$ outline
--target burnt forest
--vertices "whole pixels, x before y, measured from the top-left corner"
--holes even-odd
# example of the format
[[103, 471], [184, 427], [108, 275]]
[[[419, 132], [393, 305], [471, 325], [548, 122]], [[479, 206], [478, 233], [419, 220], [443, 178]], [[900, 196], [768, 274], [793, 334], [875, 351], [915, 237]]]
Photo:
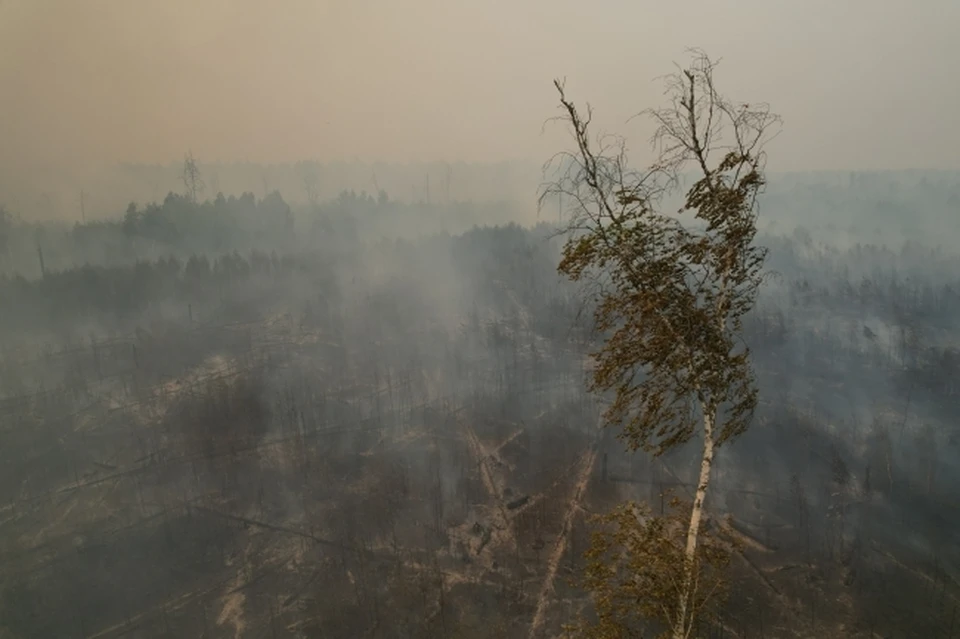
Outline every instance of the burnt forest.
[[[161, 203], [133, 204], [117, 219], [75, 224], [29, 223], [6, 211], [3, 220], [4, 275], [0, 279], [0, 458], [0, 635], [8, 637], [551, 637], [591, 606], [578, 584], [590, 538], [590, 516], [631, 498], [663, 510], [665, 495], [692, 491], [696, 451], [686, 446], [661, 457], [629, 452], [600, 420], [604, 398], [588, 392], [585, 382], [597, 338], [580, 289], [557, 274], [561, 242], [549, 212], [536, 224], [477, 225], [477, 220], [510, 218], [507, 203], [407, 202], [352, 191], [314, 205], [292, 206], [277, 192], [199, 201], [172, 192]], [[745, 323], [761, 399], [751, 429], [718, 459], [709, 518], [740, 544], [729, 571], [736, 586], [719, 612], [701, 621], [698, 637], [960, 637], [958, 458], [960, 255], [937, 240], [960, 198], [960, 181], [947, 174], [775, 175], [765, 198], [766, 223], [757, 241], [770, 247], [769, 278]], [[897, 211], [921, 221], [911, 237], [877, 212]]]

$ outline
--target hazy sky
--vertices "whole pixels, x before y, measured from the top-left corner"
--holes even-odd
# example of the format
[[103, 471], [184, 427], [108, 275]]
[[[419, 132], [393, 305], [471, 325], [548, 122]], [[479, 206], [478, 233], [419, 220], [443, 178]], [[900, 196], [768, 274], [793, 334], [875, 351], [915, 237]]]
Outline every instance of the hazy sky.
[[553, 76], [567, 76], [570, 96], [593, 103], [605, 128], [639, 136], [633, 146], [644, 148], [643, 127], [623, 124], [628, 116], [658, 101], [661, 89], [652, 78], [669, 71], [688, 46], [698, 46], [724, 61], [717, 75], [722, 89], [736, 100], [769, 102], [786, 118], [786, 130], [776, 143], [771, 167], [779, 170], [833, 168], [960, 168], [960, 89], [956, 35], [960, 19], [959, 0], [731, 0], [727, 1], [559, 0], [0, 0], [0, 166], [58, 163], [179, 160], [188, 147], [203, 159], [270, 161], [306, 159], [463, 160], [542, 159], [564, 141], [556, 131], [540, 134], [543, 121], [554, 113]]

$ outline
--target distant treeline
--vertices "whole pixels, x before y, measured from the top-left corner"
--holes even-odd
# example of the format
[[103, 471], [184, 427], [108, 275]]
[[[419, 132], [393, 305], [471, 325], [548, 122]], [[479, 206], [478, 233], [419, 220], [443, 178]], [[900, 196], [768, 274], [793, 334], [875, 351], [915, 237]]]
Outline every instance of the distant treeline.
[[0, 271], [32, 278], [42, 276], [42, 270], [62, 270], [86, 264], [117, 265], [174, 255], [185, 258], [194, 253], [216, 254], [232, 252], [312, 250], [341, 252], [358, 241], [420, 236], [445, 231], [457, 234], [477, 225], [501, 224], [510, 221], [515, 213], [508, 204], [463, 202], [415, 205], [391, 199], [383, 189], [375, 196], [366, 192], [343, 191], [336, 199], [294, 209], [277, 190], [260, 199], [248, 191], [238, 196], [218, 194], [212, 199], [196, 202], [189, 196], [171, 192], [162, 201], [143, 205], [132, 201], [117, 219], [68, 225], [60, 223], [29, 223], [0, 208]]
[[[282, 243], [293, 239], [294, 223], [293, 212], [278, 191], [274, 191], [259, 201], [249, 191], [238, 197], [217, 194], [215, 199], [198, 203], [183, 195], [169, 193], [161, 204], [151, 203], [142, 209], [135, 203], [130, 203], [120, 224], [124, 234], [176, 246], [195, 244], [214, 250], [229, 250], [258, 238], [269, 243]], [[78, 232], [83, 233], [83, 226], [76, 226]]]
[[[446, 162], [408, 163], [321, 162], [307, 161], [277, 164], [208, 162], [199, 157], [198, 164], [206, 188], [200, 196], [213, 198], [217, 192], [236, 193], [252, 191], [260, 198], [278, 189], [292, 205], [336, 198], [343, 189], [377, 193], [382, 188], [398, 199], [416, 203], [441, 204], [458, 201], [492, 202], [497, 201], [532, 202], [532, 194], [541, 179], [539, 164]], [[0, 174], [0, 203], [28, 218], [38, 220], [92, 220], [112, 216], [132, 200], [140, 202], [161, 200], [166, 192], [182, 189], [182, 163], [178, 161], [167, 164], [124, 164], [109, 168], [81, 170], [23, 168], [22, 174]]]
[[[245, 257], [235, 252], [211, 258], [201, 255], [182, 260], [172, 256], [123, 266], [85, 266], [49, 272], [41, 279], [27, 279], [22, 276], [0, 276], [0, 297], [5, 301], [0, 310], [0, 329], [7, 331], [24, 331], [43, 328], [54, 328], [65, 320], [81, 324], [86, 319], [109, 326], [110, 320], [119, 323], [126, 319], [135, 319], [152, 307], [158, 308], [175, 301], [185, 320], [190, 303], [199, 310], [219, 301], [223, 292], [239, 287], [249, 287], [257, 280], [266, 284], [286, 281], [294, 273], [311, 273], [311, 281], [315, 286], [326, 270], [316, 268], [309, 258], [254, 251]], [[258, 294], [266, 294], [270, 286], [261, 286]]]
[[[346, 193], [343, 197], [318, 210], [315, 225], [295, 240], [299, 249], [238, 249], [225, 240], [215, 245], [218, 250], [181, 255], [170, 247], [184, 245], [185, 229], [209, 229], [219, 223], [227, 240], [245, 237], [241, 222], [231, 223], [231, 212], [250, 215], [258, 211], [288, 220], [280, 198], [254, 208], [253, 198], [243, 197], [196, 205], [179, 196], [168, 197], [163, 204], [142, 210], [132, 205], [125, 220], [108, 229], [78, 227], [91, 236], [116, 232], [123, 238], [153, 241], [157, 247], [166, 247], [165, 255], [57, 268], [45, 264], [43, 276], [27, 277], [18, 273], [0, 274], [0, 331], [13, 338], [20, 334], [56, 333], [88, 322], [92, 330], [128, 330], [145, 319], [175, 316], [181, 322], [192, 311], [196, 319], [210, 314], [242, 316], [244, 311], [236, 305], [250, 303], [264, 311], [271, 297], [291, 295], [306, 302], [339, 305], [338, 297], [343, 291], [358, 295], [376, 294], [382, 287], [402, 297], [404, 281], [454, 304], [519, 312], [519, 308], [535, 309], [533, 322], [555, 323], [558, 316], [569, 318], [577, 303], [555, 273], [558, 251], [547, 227], [528, 229], [515, 225], [477, 227], [459, 235], [442, 233], [407, 239], [397, 238], [363, 242], [357, 234], [365, 216], [387, 215], [391, 210], [384, 193], [378, 199]], [[539, 326], [541, 332], [551, 334], [569, 330], [569, 322], [563, 326]]]

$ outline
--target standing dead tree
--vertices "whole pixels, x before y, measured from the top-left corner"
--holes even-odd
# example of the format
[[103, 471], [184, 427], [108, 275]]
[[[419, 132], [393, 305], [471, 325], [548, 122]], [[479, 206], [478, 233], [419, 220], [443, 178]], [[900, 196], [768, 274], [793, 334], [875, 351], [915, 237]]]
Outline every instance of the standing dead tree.
[[191, 150], [185, 156], [181, 177], [186, 190], [186, 194], [193, 203], [197, 203], [205, 188], [199, 167]]
[[318, 206], [320, 199], [320, 180], [318, 175], [312, 167], [305, 170], [302, 177], [304, 187], [309, 204], [313, 207]]
[[[742, 319], [755, 302], [767, 250], [755, 245], [757, 197], [764, 185], [764, 146], [781, 121], [764, 105], [735, 104], [722, 97], [713, 84], [715, 64], [702, 51], [693, 50], [691, 64], [666, 78], [667, 107], [643, 111], [657, 126], [651, 142], [659, 157], [645, 172], [629, 169], [624, 139], [590, 136], [591, 109], [584, 116], [565, 95], [564, 84], [556, 80], [563, 120], [571, 127], [577, 150], [557, 156], [564, 170], [541, 190], [541, 203], [560, 195], [569, 204], [566, 242], [559, 271], [573, 280], [592, 284], [587, 290], [595, 300], [595, 322], [603, 341], [595, 356], [590, 390], [614, 395], [605, 421], [621, 426], [620, 438], [633, 450], [642, 449], [659, 455], [697, 438], [702, 444], [699, 474], [683, 546], [684, 570], [676, 585], [674, 604], [660, 609], [674, 639], [689, 638], [696, 622], [698, 548], [704, 507], [716, 448], [747, 430], [757, 403], [757, 391], [747, 349], [740, 338]], [[693, 180], [678, 213], [664, 212], [664, 197], [677, 191], [692, 170]]]

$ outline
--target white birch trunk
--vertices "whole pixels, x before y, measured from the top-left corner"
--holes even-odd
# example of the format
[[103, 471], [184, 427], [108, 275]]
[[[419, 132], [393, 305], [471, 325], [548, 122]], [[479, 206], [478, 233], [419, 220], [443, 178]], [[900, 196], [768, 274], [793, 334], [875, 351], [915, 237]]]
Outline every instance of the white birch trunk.
[[716, 414], [714, 409], [709, 409], [704, 412], [703, 422], [704, 426], [704, 442], [699, 477], [691, 513], [685, 552], [686, 565], [681, 589], [678, 615], [675, 621], [673, 632], [673, 639], [687, 639], [693, 627], [692, 620], [694, 612], [690, 607], [693, 603], [691, 590], [694, 586], [694, 564], [705, 499], [709, 485], [714, 455], [714, 430]]

